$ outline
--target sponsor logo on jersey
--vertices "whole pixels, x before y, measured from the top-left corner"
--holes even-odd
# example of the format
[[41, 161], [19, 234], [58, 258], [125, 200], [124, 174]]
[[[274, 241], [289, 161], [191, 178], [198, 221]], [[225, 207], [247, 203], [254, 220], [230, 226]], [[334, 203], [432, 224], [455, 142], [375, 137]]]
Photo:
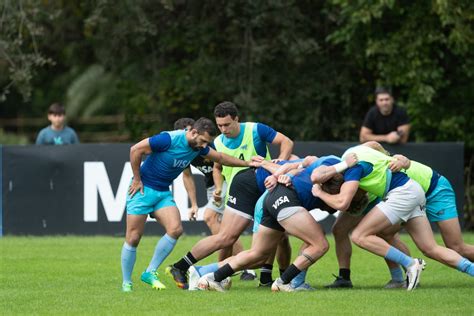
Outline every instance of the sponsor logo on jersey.
[[280, 205], [284, 203], [288, 203], [289, 201], [288, 197], [285, 195], [286, 196], [279, 197], [272, 206], [273, 206], [274, 209], [277, 209]]
[[174, 159], [173, 163], [173, 167], [181, 168], [185, 168], [189, 165], [189, 161], [187, 160], [182, 160]]

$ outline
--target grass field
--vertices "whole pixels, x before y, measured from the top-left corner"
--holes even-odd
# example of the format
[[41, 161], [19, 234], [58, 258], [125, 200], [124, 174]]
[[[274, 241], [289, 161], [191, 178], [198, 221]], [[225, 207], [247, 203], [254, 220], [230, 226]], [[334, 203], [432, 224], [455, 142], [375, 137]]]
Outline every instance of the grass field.
[[[474, 315], [474, 278], [426, 258], [427, 267], [421, 278], [421, 287], [412, 292], [401, 290], [382, 290], [383, 285], [390, 279], [384, 263], [380, 258], [354, 247], [352, 277], [355, 288], [351, 290], [325, 290], [322, 286], [333, 281], [332, 273], [337, 273], [338, 269], [333, 247], [328, 254], [313, 266], [309, 273], [308, 281], [318, 289], [314, 292], [298, 293], [273, 293], [268, 289], [256, 288], [257, 281], [243, 282], [234, 277], [232, 289], [227, 293], [183, 291], [175, 288], [170, 279], [162, 277], [168, 289], [164, 291], [155, 291], [139, 281], [139, 275], [147, 265], [158, 237], [145, 235], [139, 248], [133, 277], [135, 281], [133, 293], [121, 293], [120, 253], [123, 239], [107, 237], [0, 237], [0, 314], [113, 314], [117, 315], [154, 314], [166, 315], [187, 314], [241, 314], [295, 314], [417, 314]], [[174, 251], [161, 267], [160, 272], [164, 272], [164, 267], [181, 257], [201, 237], [183, 236]], [[408, 243], [414, 255], [421, 256], [407, 235], [401, 237]], [[474, 234], [465, 234], [465, 241], [474, 244]], [[292, 239], [294, 254], [300, 243]], [[250, 245], [250, 237], [243, 237], [244, 245]], [[211, 262], [217, 258], [213, 256], [202, 262]], [[332, 245], [332, 236], [328, 237]]]

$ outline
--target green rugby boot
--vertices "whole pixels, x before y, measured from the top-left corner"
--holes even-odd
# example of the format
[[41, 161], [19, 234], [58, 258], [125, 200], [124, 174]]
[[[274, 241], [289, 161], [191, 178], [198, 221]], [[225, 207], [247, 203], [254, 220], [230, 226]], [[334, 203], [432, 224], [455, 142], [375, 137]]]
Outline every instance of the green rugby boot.
[[166, 286], [159, 280], [159, 276], [157, 271], [155, 270], [153, 270], [149, 272], [143, 272], [141, 276], [141, 281], [142, 281], [152, 286], [153, 289], [157, 289], [159, 290], [166, 289]]
[[131, 282], [124, 282], [122, 285], [122, 292], [131, 292], [133, 291], [133, 287]]

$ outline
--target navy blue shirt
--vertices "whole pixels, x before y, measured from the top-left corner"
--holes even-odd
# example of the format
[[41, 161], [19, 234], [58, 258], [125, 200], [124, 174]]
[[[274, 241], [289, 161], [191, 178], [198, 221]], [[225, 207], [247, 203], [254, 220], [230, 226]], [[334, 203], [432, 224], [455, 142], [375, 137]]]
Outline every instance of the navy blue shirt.
[[330, 166], [338, 163], [342, 160], [335, 156], [324, 156], [319, 158], [309, 166], [293, 178], [292, 183], [294, 188], [303, 207], [310, 210], [323, 207], [324, 205], [323, 201], [317, 197], [313, 196], [312, 192], [312, 188], [313, 184], [311, 180], [311, 175], [314, 169], [322, 165]]
[[[256, 179], [258, 187], [261, 193], [263, 194], [266, 190], [264, 182], [267, 177], [271, 175], [269, 171], [262, 167], [260, 167], [256, 169]], [[283, 165], [287, 163], [302, 162], [303, 160], [304, 159], [300, 159], [296, 160], [281, 160], [276, 164]]]

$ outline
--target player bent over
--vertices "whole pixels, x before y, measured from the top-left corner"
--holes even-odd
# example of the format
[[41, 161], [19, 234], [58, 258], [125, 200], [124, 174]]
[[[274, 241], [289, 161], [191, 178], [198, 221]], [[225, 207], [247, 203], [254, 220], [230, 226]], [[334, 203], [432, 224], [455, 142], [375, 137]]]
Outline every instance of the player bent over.
[[[131, 276], [136, 259], [136, 249], [143, 234], [147, 216], [152, 213], [154, 217], [166, 230], [166, 234], [161, 238], [156, 246], [153, 256], [147, 268], [141, 275], [141, 280], [156, 289], [164, 289], [165, 287], [159, 280], [157, 270], [165, 258], [170, 254], [182, 232], [180, 215], [169, 188], [173, 181], [190, 163], [196, 156], [200, 155], [222, 164], [245, 167], [253, 165], [250, 161], [243, 161], [217, 152], [208, 146], [216, 132], [213, 122], [206, 118], [199, 118], [189, 131], [180, 130], [164, 132], [143, 140], [133, 146], [130, 151], [130, 160], [133, 173], [133, 178], [128, 191], [126, 206], [127, 212], [127, 222], [125, 242], [122, 248], [121, 261], [123, 281], [122, 290], [129, 293], [132, 289], [132, 280]], [[143, 155], [149, 155], [141, 167], [140, 166]], [[262, 158], [257, 156], [256, 161], [260, 162]]]
[[[329, 157], [323, 157], [318, 159], [309, 166], [295, 175], [293, 171], [285, 176], [280, 176], [278, 180], [286, 184], [279, 184], [269, 192], [264, 202], [262, 219], [258, 231], [254, 236], [251, 249], [240, 253], [236, 256], [230, 258], [223, 262], [216, 272], [202, 276], [198, 285], [200, 289], [222, 291], [226, 290], [222, 282], [236, 271], [260, 265], [275, 248], [278, 241], [285, 231], [305, 242], [307, 246], [296, 259], [272, 285], [272, 291], [296, 291], [290, 282], [302, 271], [306, 269], [324, 255], [327, 251], [329, 246], [321, 227], [307, 211], [317, 207], [324, 208], [322, 201], [311, 194], [311, 175], [313, 170], [322, 164], [337, 165], [340, 160]], [[292, 178], [292, 186], [288, 187], [288, 178]], [[271, 187], [271, 182], [272, 176], [267, 182], [267, 187]], [[336, 167], [330, 167], [335, 169], [332, 174], [336, 173]], [[331, 181], [335, 181], [334, 177]]]
[[360, 188], [379, 197], [385, 199], [373, 208], [361, 221], [352, 233], [352, 241], [360, 247], [401, 265], [407, 269], [407, 291], [414, 290], [419, 282], [421, 273], [425, 266], [424, 260], [410, 257], [392, 246], [376, 235], [401, 222], [406, 222], [405, 227], [420, 250], [426, 255], [438, 261], [468, 274], [474, 277], [474, 265], [468, 260], [462, 257], [453, 250], [439, 246], [435, 242], [431, 228], [424, 212], [425, 202], [425, 195], [421, 186], [405, 174], [400, 172], [391, 173], [388, 166], [392, 162], [392, 158], [366, 146], [358, 146], [348, 149], [344, 155], [356, 153], [359, 163], [345, 171], [344, 176], [350, 175], [355, 179], [343, 183], [339, 194], [329, 194], [323, 191], [319, 185], [313, 186], [313, 194], [326, 202], [329, 206], [342, 211], [347, 210], [350, 202], [356, 191]]

